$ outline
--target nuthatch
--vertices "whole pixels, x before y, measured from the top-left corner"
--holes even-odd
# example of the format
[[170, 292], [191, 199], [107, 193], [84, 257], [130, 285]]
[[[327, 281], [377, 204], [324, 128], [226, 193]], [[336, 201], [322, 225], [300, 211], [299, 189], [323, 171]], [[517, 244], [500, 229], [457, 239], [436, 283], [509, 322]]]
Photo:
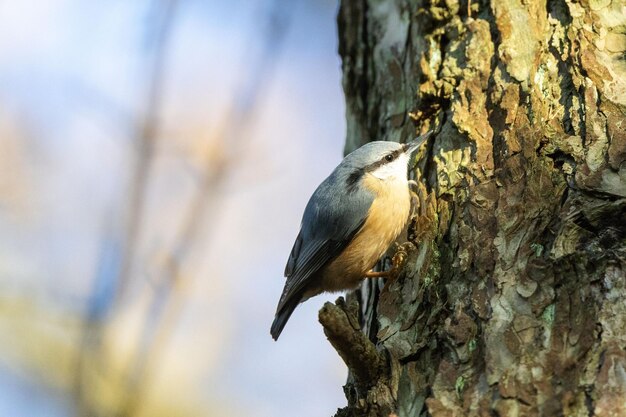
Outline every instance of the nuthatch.
[[411, 154], [431, 135], [429, 131], [408, 144], [380, 141], [370, 142], [350, 153], [318, 187], [307, 204], [301, 223], [301, 228], [293, 247], [285, 269], [286, 283], [280, 299], [271, 329], [272, 337], [277, 340], [290, 316], [299, 303], [323, 292], [333, 292], [356, 288], [365, 277], [382, 276], [381, 272], [369, 272], [403, 230], [411, 211], [411, 198], [407, 173], [407, 167]]

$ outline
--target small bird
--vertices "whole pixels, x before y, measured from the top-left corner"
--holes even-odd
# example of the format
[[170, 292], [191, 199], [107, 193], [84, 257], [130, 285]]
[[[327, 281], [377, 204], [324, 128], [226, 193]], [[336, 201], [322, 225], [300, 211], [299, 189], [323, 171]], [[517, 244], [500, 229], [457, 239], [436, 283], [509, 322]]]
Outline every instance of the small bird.
[[295, 241], [285, 269], [286, 282], [278, 304], [275, 317], [270, 332], [274, 340], [278, 339], [286, 323], [297, 305], [322, 292], [334, 292], [356, 288], [365, 277], [384, 276], [379, 272], [370, 271], [402, 231], [409, 217], [411, 209], [411, 199], [407, 169], [411, 154], [431, 136], [431, 131], [406, 144], [382, 141], [370, 142], [348, 154], [329, 176], [320, 184], [308, 202], [303, 215], [300, 231]]

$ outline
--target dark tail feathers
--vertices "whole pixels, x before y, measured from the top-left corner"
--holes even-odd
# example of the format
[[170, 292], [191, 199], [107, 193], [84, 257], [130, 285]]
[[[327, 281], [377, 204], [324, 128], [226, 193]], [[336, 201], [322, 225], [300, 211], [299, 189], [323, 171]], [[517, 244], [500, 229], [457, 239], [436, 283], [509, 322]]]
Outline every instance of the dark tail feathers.
[[277, 340], [290, 317], [295, 309], [299, 303], [299, 297], [294, 297], [294, 299], [283, 306], [281, 310], [276, 313], [274, 320], [272, 324], [270, 332], [274, 340]]

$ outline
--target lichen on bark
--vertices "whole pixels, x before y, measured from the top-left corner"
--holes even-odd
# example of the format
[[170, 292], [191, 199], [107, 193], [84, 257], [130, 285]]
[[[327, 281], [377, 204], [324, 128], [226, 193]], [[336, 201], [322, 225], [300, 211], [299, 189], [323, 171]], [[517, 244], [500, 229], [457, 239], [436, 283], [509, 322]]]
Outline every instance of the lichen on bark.
[[386, 357], [387, 408], [372, 403], [365, 391], [349, 397], [349, 405], [337, 414], [344, 416], [374, 415], [388, 408], [399, 416], [554, 416], [626, 416], [626, 144], [626, 4], [618, 0], [501, 0], [495, 1], [442, 0], [342, 0], [338, 17], [347, 123], [346, 151], [372, 140], [405, 141], [417, 133], [435, 128], [436, 136], [417, 160], [414, 172], [420, 185], [421, 204], [405, 235], [416, 245], [402, 274], [391, 285], [367, 282], [355, 297], [360, 299], [362, 329]]

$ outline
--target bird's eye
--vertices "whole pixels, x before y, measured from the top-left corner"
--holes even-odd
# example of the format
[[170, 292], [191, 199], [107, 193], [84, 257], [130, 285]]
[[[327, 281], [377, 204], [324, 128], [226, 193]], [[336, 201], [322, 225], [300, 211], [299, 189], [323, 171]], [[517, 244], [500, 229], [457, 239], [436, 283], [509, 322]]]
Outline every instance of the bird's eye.
[[388, 162], [392, 162], [394, 160], [394, 156], [393, 154], [389, 154], [384, 157], [384, 159]]

